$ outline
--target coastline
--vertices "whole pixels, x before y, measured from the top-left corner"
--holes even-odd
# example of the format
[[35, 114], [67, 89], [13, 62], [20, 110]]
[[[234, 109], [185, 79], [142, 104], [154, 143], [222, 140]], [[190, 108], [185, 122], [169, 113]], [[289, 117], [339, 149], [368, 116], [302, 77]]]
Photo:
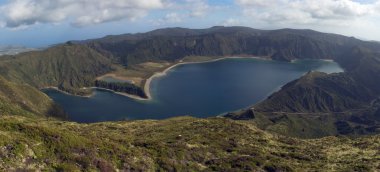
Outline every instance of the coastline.
[[113, 93], [116, 94], [128, 97], [133, 99], [145, 101], [143, 100], [148, 100], [150, 99], [140, 97], [138, 96], [126, 93], [120, 92], [115, 91], [110, 89], [98, 87], [91, 87], [89, 88], [100, 90], [108, 91]]
[[[83, 89], [97, 89], [102, 90], [109, 91], [113, 93], [131, 98], [136, 100], [143, 101], [149, 101], [153, 99], [151, 93], [150, 88], [151, 90], [151, 83], [154, 78], [165, 76], [167, 72], [176, 67], [181, 65], [192, 64], [209, 63], [223, 60], [228, 59], [249, 59], [268, 60], [272, 60], [271, 58], [263, 57], [251, 56], [247, 56], [242, 55], [238, 56], [234, 56], [216, 57], [211, 57], [211, 59], [202, 60], [186, 61], [184, 63], [185, 58], [174, 63], [163, 70], [161, 71], [157, 71], [144, 81], [143, 86], [143, 90], [147, 97], [148, 98], [143, 98], [139, 96], [126, 93], [122, 92], [118, 92], [110, 89], [98, 87], [83, 87]], [[61, 90], [57, 87], [51, 86], [47, 87], [40, 88], [42, 89], [52, 89], [56, 90], [65, 94], [81, 97], [88, 98], [92, 97], [95, 94], [93, 93], [89, 95], [77, 95]], [[329, 59], [319, 59], [328, 62], [333, 62], [333, 60]], [[130, 81], [127, 79], [122, 77], [118, 77], [118, 79], [120, 79]], [[289, 62], [292, 63], [300, 59], [296, 59]], [[107, 74], [103, 76], [113, 76], [113, 74]]]
[[[269, 58], [253, 56], [229, 56], [225, 57], [221, 57], [199, 61], [193, 61], [183, 62], [183, 59], [173, 64], [161, 71], [156, 72], [147, 79], [145, 81], [143, 85], [143, 90], [148, 98], [143, 98], [138, 96], [122, 92], [118, 92], [110, 89], [98, 87], [83, 87], [83, 89], [97, 89], [102, 90], [109, 91], [113, 93], [131, 98], [136, 100], [143, 101], [148, 101], [152, 100], [152, 98], [150, 90], [150, 86], [153, 79], [157, 77], [161, 77], [166, 75], [168, 71], [169, 71], [174, 68], [181, 65], [192, 64], [208, 63], [228, 59], [244, 59], [248, 58], [251, 59], [268, 60], [272, 60]], [[93, 93], [89, 95], [77, 95], [61, 90], [57, 87], [51, 86], [47, 86], [49, 87], [44, 87], [39, 89], [53, 89], [62, 93], [69, 95], [81, 97], [86, 98], [91, 98], [95, 94]], [[106, 74], [107, 76], [111, 76], [113, 74]], [[123, 79], [120, 77], [118, 77], [118, 79]]]
[[249, 58], [263, 60], [269, 60], [271, 59], [261, 57], [253, 56], [246, 56], [248, 57], [242, 56], [233, 56], [229, 57], [222, 57], [208, 60], [202, 61], [195, 61], [183, 62], [183, 60], [181, 60], [178, 62], [172, 65], [160, 72], [157, 72], [155, 73], [147, 79], [145, 80], [144, 87], [144, 91], [148, 98], [142, 100], [150, 100], [152, 99], [150, 90], [150, 86], [153, 79], [157, 77], [161, 77], [166, 75], [168, 71], [169, 71], [174, 68], [181, 65], [192, 64], [207, 63], [214, 62], [227, 59], [242, 59]]
[[[111, 92], [115, 94], [116, 94], [128, 97], [133, 99], [140, 100], [146, 100], [148, 99], [137, 96], [121, 92], [119, 92], [109, 89], [98, 87], [83, 87], [83, 89], [92, 89], [103, 90]], [[41, 90], [46, 89], [50, 89], [58, 91], [64, 94], [74, 96], [86, 98], [90, 98], [95, 95], [92, 93], [88, 95], [76, 95], [62, 90], [57, 87], [51, 86], [48, 87], [44, 87], [39, 89]]]
[[320, 60], [326, 62], [334, 62], [334, 60], [332, 59], [293, 59], [289, 62], [292, 63], [294, 63], [301, 60]]
[[[93, 96], [93, 93], [92, 93], [89, 95], [76, 95], [62, 90], [57, 87], [52, 86], [48, 86], [46, 87], [40, 88], [40, 90], [47, 89], [52, 89], [68, 95], [76, 96], [85, 98], [89, 98]], [[85, 89], [89, 89], [86, 87], [82, 88]]]

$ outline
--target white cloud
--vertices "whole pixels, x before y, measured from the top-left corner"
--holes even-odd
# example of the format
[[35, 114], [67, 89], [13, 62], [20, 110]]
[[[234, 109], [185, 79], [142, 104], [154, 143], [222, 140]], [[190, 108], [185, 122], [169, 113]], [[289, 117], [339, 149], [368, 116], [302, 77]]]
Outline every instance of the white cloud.
[[369, 3], [363, 4], [359, 2], [348, 0], [278, 0], [236, 0], [236, 3], [242, 8], [245, 15], [251, 18], [262, 22], [273, 23], [302, 24], [316, 24], [314, 23], [324, 24], [343, 25], [362, 17], [378, 14], [376, 7], [379, 2]]
[[229, 18], [221, 23], [223, 24], [221, 25], [226, 26], [233, 26], [240, 25], [240, 23], [241, 23], [239, 19], [233, 18]]
[[281, 2], [278, 0], [236, 0], [237, 4], [247, 7], [249, 6], [262, 7], [268, 7], [275, 4]]
[[287, 27], [294, 28], [308, 28], [322, 31], [356, 35], [363, 35], [363, 37], [372, 37], [377, 34], [377, 39], [380, 39], [380, 35], [375, 32], [380, 26], [379, 22], [380, 18], [380, 0], [234, 0], [235, 3], [227, 1], [211, 0], [8, 0], [0, 6], [0, 28], [5, 27], [15, 30], [23, 29], [35, 24], [44, 23], [53, 24], [53, 25], [70, 23], [74, 26], [79, 27], [114, 21], [125, 20], [133, 21], [140, 20], [140, 22], [134, 22], [148, 28], [152, 25], [161, 27], [168, 26], [177, 26], [208, 27], [212, 25], [223, 25], [227, 26], [238, 25], [242, 25], [264, 29], [274, 29]]
[[168, 13], [170, 14], [166, 14], [164, 18], [165, 21], [168, 22], [173, 23], [177, 23], [182, 21], [181, 17], [176, 13]]
[[192, 18], [202, 18], [206, 16], [211, 11], [216, 10], [217, 7], [210, 7], [207, 0], [170, 0], [172, 1], [167, 1], [166, 7], [167, 14], [163, 17], [156, 19], [150, 20], [153, 25], [160, 26], [170, 24], [183, 22], [191, 19]]
[[153, 20], [151, 21], [153, 24], [158, 26], [161, 25], [176, 23], [178, 23], [182, 22], [183, 15], [182, 17], [181, 15], [174, 12], [170, 13], [169, 13], [164, 16], [164, 17], [157, 20]]
[[206, 0], [186, 0], [186, 8], [191, 10], [189, 15], [192, 17], [200, 17], [205, 16], [210, 9], [210, 7], [207, 2]]
[[6, 27], [14, 28], [31, 25], [38, 23], [54, 23], [61, 22], [65, 20], [70, 20], [73, 25], [78, 26], [82, 26], [124, 19], [134, 20], [141, 17], [145, 16], [150, 10], [161, 9], [165, 7], [165, 0], [88, 0], [14, 0], [0, 7], [0, 11], [2, 15], [1, 19]]
[[132, 21], [143, 18], [145, 16], [152, 10], [166, 10], [167, 14], [162, 18], [156, 19], [155, 23], [160, 25], [166, 23], [176, 23], [181, 22], [183, 18], [194, 17], [203, 17], [209, 12], [211, 8], [206, 0], [13, 0], [0, 7], [0, 27], [6, 27], [15, 29], [26, 28], [29, 26], [40, 23], [60, 23], [64, 21], [69, 21], [73, 26], [80, 27], [102, 23], [126, 19]]

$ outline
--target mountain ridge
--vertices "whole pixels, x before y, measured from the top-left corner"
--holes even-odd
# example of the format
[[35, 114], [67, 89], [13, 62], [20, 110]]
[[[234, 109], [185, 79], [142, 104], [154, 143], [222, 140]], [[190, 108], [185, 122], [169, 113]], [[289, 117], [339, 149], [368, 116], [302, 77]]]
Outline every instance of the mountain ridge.
[[[250, 109], [227, 114], [229, 118], [252, 120], [260, 125], [262, 129], [268, 129], [277, 132], [281, 132], [292, 136], [309, 138], [340, 134], [347, 135], [377, 134], [380, 133], [379, 107], [376, 103], [380, 95], [378, 85], [380, 85], [380, 67], [379, 54], [362, 47], [356, 47], [337, 58], [337, 62], [345, 69], [345, 73], [325, 74], [317, 72], [310, 72], [304, 76], [287, 84], [263, 101], [253, 106], [254, 112]], [[250, 113], [262, 117], [255, 119], [255, 115], [247, 116]], [[284, 133], [284, 127], [288, 129]], [[321, 125], [322, 122], [325, 126]]]
[[[289, 89], [289, 93], [301, 96], [305, 95], [306, 103], [299, 102], [298, 97], [278, 98], [275, 92], [268, 100], [253, 107], [267, 114], [271, 111], [293, 113], [335, 113], [357, 108], [373, 108], [369, 105], [375, 99], [379, 92], [377, 85], [377, 81], [379, 69], [377, 54], [380, 49], [380, 44], [334, 34], [329, 34], [308, 30], [285, 29], [266, 31], [243, 27], [214, 27], [206, 29], [195, 29], [173, 28], [156, 30], [147, 33], [131, 34], [109, 37], [81, 42], [74, 41], [52, 47], [42, 51], [24, 53], [14, 56], [3, 57], [0, 61], [0, 75], [13, 82], [21, 83], [25, 82], [32, 86], [39, 88], [54, 86], [62, 90], [79, 95], [89, 94], [89, 90], [82, 90], [83, 87], [95, 86], [97, 77], [119, 69], [128, 70], [135, 68], [147, 70], [146, 66], [138, 66], [142, 63], [149, 62], [160, 64], [165, 63], [174, 63], [188, 56], [195, 55], [216, 57], [225, 56], [231, 56], [238, 54], [265, 56], [274, 60], [288, 61], [301, 58], [332, 59], [339, 63], [345, 70], [345, 74], [338, 74], [310, 77], [313, 82], [301, 82], [295, 85], [286, 85], [294, 89]], [[121, 90], [131, 91], [143, 95], [141, 85], [133, 85], [130, 89], [128, 84]], [[372, 124], [364, 128], [378, 126]], [[338, 134], [335, 130], [329, 134]], [[371, 97], [369, 100], [362, 97]], [[278, 103], [273, 103], [273, 98]], [[361, 116], [359, 120], [365, 120]], [[337, 116], [334, 120], [339, 121]], [[160, 66], [157, 70], [162, 70]], [[105, 83], [101, 85], [111, 85]]]
[[39, 89], [47, 87], [57, 87], [64, 91], [79, 95], [83, 94], [80, 88], [94, 85], [93, 84], [93, 78], [105, 73], [112, 71], [112, 64], [110, 60], [93, 50], [81, 45], [69, 45], [59, 45], [40, 51], [22, 53], [18, 55], [9, 57], [11, 59], [0, 60], [0, 67], [1, 65], [0, 73], [3, 77], [11, 81], [21, 83], [27, 83]]
[[[331, 49], [337, 49], [345, 43], [348, 49], [356, 44], [364, 44], [369, 47], [375, 48], [367, 44], [372, 44], [356, 39], [334, 34], [326, 34], [319, 32], [308, 30], [281, 29], [279, 30], [260, 30], [243, 27], [217, 27], [217, 29], [213, 28], [205, 29], [196, 29], [188, 35], [190, 29], [178, 28], [161, 29], [141, 34], [126, 35], [126, 37], [120, 36], [112, 36], [116, 39], [113, 42], [111, 37], [90, 40], [85, 42], [91, 47], [101, 51], [117, 52], [117, 47], [127, 50], [129, 54], [142, 51], [147, 51], [139, 44], [146, 44], [153, 48], [151, 45], [157, 44], [161, 47], [169, 46], [173, 49], [181, 48], [181, 53], [177, 52], [145, 52], [154, 54], [144, 54], [156, 58], [166, 56], [176, 56], [175, 58], [185, 57], [191, 55], [218, 56], [238, 54], [247, 54], [261, 56], [269, 56], [277, 60], [283, 60], [288, 61], [297, 58], [331, 58], [335, 55]], [[123, 57], [121, 52], [113, 55], [120, 58], [121, 63], [128, 66], [127, 61], [134, 64], [132, 55]], [[306, 54], [302, 50], [303, 48], [298, 49], [296, 46], [306, 44], [313, 53]], [[205, 51], [213, 45], [214, 52], [217, 52], [217, 54]], [[233, 43], [229, 44], [223, 43], [223, 38]], [[176, 37], [186, 38], [186, 41], [177, 40]], [[276, 44], [285, 45], [289, 43], [290, 47], [282, 47]], [[197, 50], [197, 44], [205, 49], [201, 50]], [[161, 39], [161, 42], [150, 42], [156, 40], [153, 38]], [[302, 39], [314, 40], [312, 42], [308, 42]], [[314, 50], [313, 46], [321, 47]], [[128, 37], [134, 38], [132, 42]], [[295, 49], [289, 52], [289, 48]], [[324, 41], [324, 46], [320, 43]], [[219, 35], [223, 32], [223, 36]], [[317, 51], [322, 50], [322, 53]], [[348, 42], [354, 42], [353, 44]], [[114, 48], [111, 48], [113, 44]], [[294, 42], [299, 41], [300, 43]], [[221, 49], [224, 51], [219, 51]]]
[[[309, 171], [377, 171], [380, 167], [380, 121], [380, 101], [378, 85], [380, 75], [379, 44], [366, 42], [352, 38], [316, 33], [305, 29], [301, 34], [288, 33], [297, 31], [284, 29], [268, 35], [253, 37], [244, 28], [242, 32], [208, 34], [203, 37], [195, 36], [184, 41], [177, 37], [161, 36], [140, 40], [136, 39], [116, 44], [91, 42], [79, 43], [74, 41], [52, 47], [42, 51], [24, 53], [13, 56], [0, 56], [0, 171], [38, 170], [59, 171], [184, 171]], [[128, 68], [137, 67], [142, 62], [153, 61], [154, 66], [163, 61], [174, 61], [182, 59], [184, 55], [204, 55], [217, 56], [238, 54], [243, 52], [249, 55], [260, 55], [270, 57], [275, 60], [288, 61], [311, 53], [313, 58], [327, 58], [334, 59], [345, 69], [344, 73], [329, 74], [310, 72], [298, 79], [291, 82], [262, 102], [249, 108], [220, 117], [203, 119], [187, 117], [180, 117], [157, 121], [151, 120], [108, 122], [84, 124], [59, 120], [50, 117], [64, 118], [60, 108], [38, 89], [47, 86], [61, 86], [59, 89], [82, 95], [80, 88], [93, 85], [97, 77], [120, 68]], [[175, 40], [181, 48], [173, 50]], [[216, 27], [211, 30], [225, 29], [221, 27]], [[200, 44], [193, 44], [195, 38]], [[362, 136], [357, 138], [345, 136]], [[153, 34], [161, 34], [162, 30]], [[165, 57], [168, 53], [173, 56]]]
[[[239, 55], [252, 56], [260, 56], [270, 58], [274, 60], [288, 61], [305, 58], [320, 59], [333, 59], [353, 47], [359, 45], [363, 46], [373, 51], [379, 51], [380, 44], [376, 43], [363, 41], [353, 38], [335, 34], [328, 34], [310, 30], [285, 29], [275, 30], [261, 30], [245, 27], [219, 27], [204, 29], [168, 28], [155, 30], [145, 33], [119, 35], [83, 41], [71, 41], [51, 47], [41, 51], [34, 51], [12, 56], [2, 56], [2, 59], [17, 59], [17, 64], [6, 62], [2, 66], [1, 75], [8, 79], [24, 81], [39, 88], [49, 86], [57, 87], [67, 92], [82, 95], [87, 95], [91, 92], [80, 88], [85, 87], [90, 87], [95, 85], [96, 78], [102, 75], [119, 69], [123, 71], [136, 68], [140, 68], [140, 64], [145, 62], [166, 63], [176, 63], [188, 56], [209, 56], [214, 57]], [[44, 57], [46, 62], [39, 62], [42, 66], [55, 66], [60, 65], [75, 72], [61, 71], [55, 68], [43, 68], [47, 72], [33, 71], [41, 67], [31, 65], [28, 71], [13, 70], [20, 65], [35, 64]], [[144, 81], [148, 78], [144, 76], [137, 86], [142, 90]], [[92, 66], [85, 70], [80, 70], [80, 66]], [[96, 67], [89, 62], [91, 58], [97, 63]], [[37, 75], [44, 76], [39, 78], [31, 79]], [[65, 73], [69, 73], [70, 77], [63, 77]], [[58, 64], [59, 60], [66, 64]], [[68, 54], [64, 52], [73, 52]]]

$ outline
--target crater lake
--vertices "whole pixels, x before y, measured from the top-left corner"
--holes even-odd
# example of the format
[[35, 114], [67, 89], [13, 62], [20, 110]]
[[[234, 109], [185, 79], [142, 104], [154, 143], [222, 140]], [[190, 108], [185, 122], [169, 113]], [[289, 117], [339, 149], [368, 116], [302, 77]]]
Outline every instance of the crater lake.
[[46, 94], [63, 107], [68, 114], [70, 120], [86, 123], [93, 122], [123, 120], [148, 119], [162, 119], [171, 117], [188, 115], [196, 117], [210, 117], [248, 107], [257, 103], [279, 89], [285, 84], [301, 76], [311, 70], [329, 73], [338, 72], [343, 72], [342, 68], [335, 62], [323, 60], [297, 60], [293, 62], [285, 62], [248, 58], [229, 58], [218, 61], [178, 65], [167, 72], [164, 76], [154, 78], [150, 85], [150, 89], [152, 100], [138, 100], [114, 93], [115, 92], [96, 89], [92, 97], [80, 97], [66, 94], [56, 90], [50, 89], [43, 90]]

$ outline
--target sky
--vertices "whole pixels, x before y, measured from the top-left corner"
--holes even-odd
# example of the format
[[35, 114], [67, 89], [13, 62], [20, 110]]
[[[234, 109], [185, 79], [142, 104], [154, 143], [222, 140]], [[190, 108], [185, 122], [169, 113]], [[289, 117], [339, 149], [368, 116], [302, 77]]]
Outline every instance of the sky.
[[214, 26], [246, 26], [259, 29], [278, 29], [282, 28], [311, 29], [324, 32], [336, 33], [355, 37], [360, 39], [380, 41], [380, 0], [0, 0], [0, 45], [19, 45], [36, 48], [43, 47], [72, 40], [80, 40], [127, 33], [144, 32], [160, 28], [171, 27], [200, 28], [206, 28]]

